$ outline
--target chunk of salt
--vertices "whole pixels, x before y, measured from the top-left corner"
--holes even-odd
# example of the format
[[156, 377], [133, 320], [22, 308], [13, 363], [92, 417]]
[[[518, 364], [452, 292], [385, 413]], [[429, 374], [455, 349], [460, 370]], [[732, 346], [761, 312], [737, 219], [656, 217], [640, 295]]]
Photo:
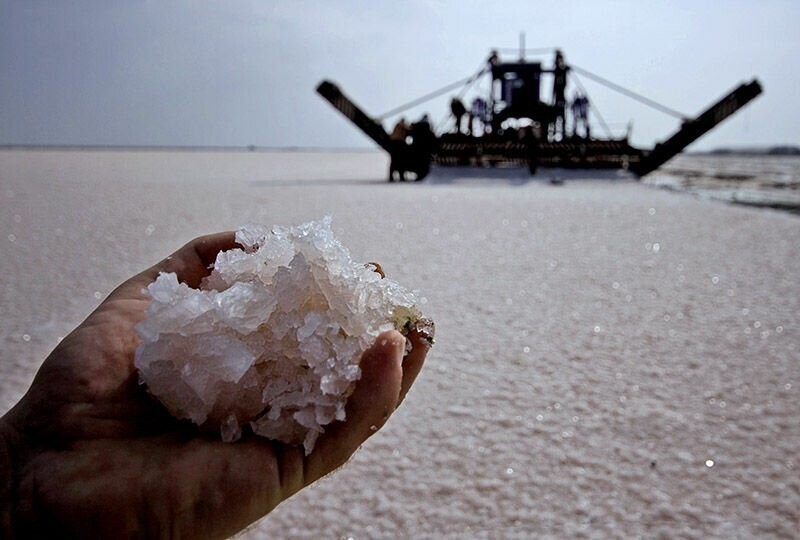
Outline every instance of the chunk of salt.
[[303, 444], [308, 455], [327, 423], [345, 419], [345, 403], [360, 375], [359, 360], [381, 331], [393, 327], [401, 331], [423, 320], [416, 295], [390, 279], [380, 279], [373, 266], [356, 262], [332, 233], [330, 217], [293, 227], [244, 226], [236, 232], [236, 241], [244, 247], [219, 253], [211, 273], [196, 290], [178, 281], [176, 275], [163, 273], [147, 288], [151, 299], [146, 318], [136, 326], [143, 343], [136, 350], [135, 363], [142, 383], [175, 416], [218, 431], [225, 441], [238, 440], [245, 425], [259, 435], [291, 444]]

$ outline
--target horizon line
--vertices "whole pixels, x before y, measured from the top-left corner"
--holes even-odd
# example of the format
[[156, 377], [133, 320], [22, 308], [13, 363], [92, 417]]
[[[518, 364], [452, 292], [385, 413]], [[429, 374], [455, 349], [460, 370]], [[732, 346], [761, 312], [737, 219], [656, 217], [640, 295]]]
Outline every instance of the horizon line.
[[[0, 150], [56, 150], [77, 151], [86, 150], [109, 151], [224, 151], [249, 152], [384, 152], [379, 148], [360, 146], [302, 146], [298, 145], [276, 146], [242, 145], [176, 145], [132, 144], [23, 144], [12, 143], [10, 144], [0, 144]], [[705, 154], [723, 151], [732, 152], [756, 152], [779, 148], [785, 148], [800, 149], [797, 144], [785, 143], [732, 146], [723, 146], [701, 150], [681, 152], [687, 154]]]
[[278, 146], [238, 145], [167, 145], [145, 144], [37, 144], [12, 143], [8, 144], [0, 144], [0, 150], [35, 150], [39, 149], [62, 150], [152, 150], [156, 151], [173, 150], [206, 151], [241, 151], [245, 152], [266, 151], [284, 151], [293, 152], [316, 151], [383, 151], [379, 149], [367, 147], [303, 146], [296, 145]]

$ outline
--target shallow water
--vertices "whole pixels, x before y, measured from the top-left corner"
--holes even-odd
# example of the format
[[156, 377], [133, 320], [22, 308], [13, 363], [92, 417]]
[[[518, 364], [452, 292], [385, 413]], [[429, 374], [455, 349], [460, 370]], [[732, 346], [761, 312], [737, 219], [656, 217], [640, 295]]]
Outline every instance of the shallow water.
[[700, 197], [753, 206], [768, 207], [800, 213], [800, 156], [718, 156], [693, 155], [677, 157], [664, 167], [645, 178], [644, 183], [691, 193]]
[[[595, 181], [574, 178], [559, 186], [514, 177], [441, 176], [445, 181], [399, 185], [385, 184], [386, 160], [378, 153], [0, 152], [0, 304], [4, 309], [0, 337], [0, 411], [6, 411], [24, 392], [44, 357], [117, 283], [166, 255], [192, 237], [249, 221], [290, 224], [332, 214], [336, 233], [360, 260], [378, 260], [390, 276], [421, 291], [437, 324], [437, 345], [403, 406], [343, 469], [292, 498], [246, 533], [245, 538], [550, 537], [794, 537], [800, 520], [800, 412], [800, 272], [795, 251], [800, 242], [800, 220], [789, 213], [730, 205], [625, 180]], [[728, 168], [689, 155], [669, 165], [679, 171], [692, 166], [708, 172], [754, 170], [757, 177], [771, 177], [773, 170], [749, 160]]]

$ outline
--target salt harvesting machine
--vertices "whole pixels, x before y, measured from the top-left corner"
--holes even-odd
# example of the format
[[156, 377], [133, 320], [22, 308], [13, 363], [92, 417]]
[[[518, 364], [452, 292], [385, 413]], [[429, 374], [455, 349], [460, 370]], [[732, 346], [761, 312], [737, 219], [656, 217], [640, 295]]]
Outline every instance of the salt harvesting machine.
[[[691, 118], [573, 64], [567, 64], [561, 52], [555, 49], [521, 49], [514, 61], [503, 61], [495, 49], [476, 73], [393, 109], [377, 117], [371, 117], [342, 92], [335, 83], [325, 80], [318, 85], [317, 92], [391, 156], [389, 180], [422, 180], [433, 166], [527, 166], [533, 175], [538, 166], [583, 169], [627, 169], [639, 178], [655, 170], [760, 94], [762, 90], [757, 79], [741, 84], [697, 116]], [[628, 134], [615, 138], [594, 106], [589, 107], [587, 94], [577, 75], [584, 76], [651, 107], [681, 119], [680, 129], [650, 149], [636, 148], [629, 143]], [[460, 94], [451, 101], [452, 129], [440, 130], [431, 125], [427, 115], [413, 124], [397, 125], [390, 135], [380, 121], [461, 87]], [[470, 109], [459, 100], [478, 81], [490, 77], [488, 94], [476, 97]], [[540, 61], [526, 61], [526, 53], [541, 54], [546, 51], [555, 52], [555, 60], [546, 68]], [[587, 115], [590, 110], [608, 135], [604, 138], [591, 135]], [[579, 90], [571, 105], [566, 102], [565, 89], [568, 78]], [[542, 95], [542, 82], [552, 80], [552, 92]], [[577, 130], [583, 122], [582, 134]]]

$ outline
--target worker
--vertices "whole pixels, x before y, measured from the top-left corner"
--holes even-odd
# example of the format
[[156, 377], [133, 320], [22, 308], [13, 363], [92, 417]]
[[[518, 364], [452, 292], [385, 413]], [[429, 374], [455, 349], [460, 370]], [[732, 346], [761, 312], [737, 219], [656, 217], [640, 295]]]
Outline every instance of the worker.
[[[571, 106], [574, 124], [573, 131], [573, 135], [577, 137], [581, 136], [586, 139], [590, 138], [590, 129], [588, 119], [589, 102], [588, 97], [578, 92], [574, 98]], [[583, 131], [583, 135], [579, 135], [579, 130]]]
[[569, 69], [560, 50], [556, 50], [553, 71], [554, 76], [553, 85], [553, 103], [556, 109], [556, 115], [554, 125], [555, 131], [554, 135], [561, 134], [563, 137], [565, 130], [565, 126], [564, 117], [566, 105], [566, 99], [567, 73]]
[[472, 102], [469, 117], [469, 131], [471, 135], [476, 136], [477, 132], [476, 123], [479, 121], [484, 132], [487, 124], [487, 107], [486, 102], [482, 97], [478, 96]]
[[395, 125], [390, 135], [390, 140], [398, 142], [405, 144], [405, 142], [410, 130], [410, 126], [406, 121], [404, 117], [401, 117], [399, 121]]
[[462, 122], [465, 117], [467, 110], [465, 106], [462, 101], [458, 97], [453, 97], [450, 104], [451, 112], [455, 120], [454, 131], [456, 133], [462, 133]]
[[407, 140], [411, 130], [411, 126], [406, 122], [405, 118], [401, 117], [394, 127], [390, 135], [390, 158], [389, 181], [392, 182], [396, 180], [406, 181], [406, 170], [408, 166], [408, 158], [409, 152]]

